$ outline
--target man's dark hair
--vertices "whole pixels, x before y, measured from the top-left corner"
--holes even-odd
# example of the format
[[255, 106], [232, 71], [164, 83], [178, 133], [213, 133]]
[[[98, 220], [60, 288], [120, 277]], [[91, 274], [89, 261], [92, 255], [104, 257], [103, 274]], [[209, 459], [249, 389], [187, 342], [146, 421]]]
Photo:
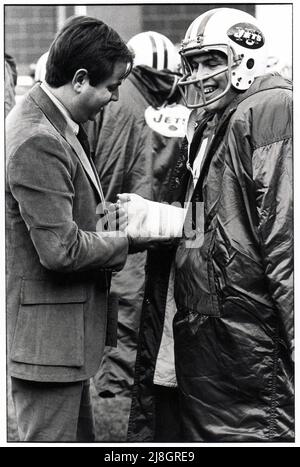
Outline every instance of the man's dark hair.
[[68, 19], [56, 36], [50, 48], [46, 66], [46, 73], [45, 80], [51, 86], [56, 88], [64, 85], [72, 80], [76, 71], [82, 68], [87, 70], [91, 86], [95, 86], [106, 80], [112, 74], [116, 62], [119, 61], [130, 64], [129, 65], [125, 78], [131, 70], [133, 61], [133, 55], [127, 47], [125, 43], [115, 31], [100, 20], [86, 16], [77, 16]]

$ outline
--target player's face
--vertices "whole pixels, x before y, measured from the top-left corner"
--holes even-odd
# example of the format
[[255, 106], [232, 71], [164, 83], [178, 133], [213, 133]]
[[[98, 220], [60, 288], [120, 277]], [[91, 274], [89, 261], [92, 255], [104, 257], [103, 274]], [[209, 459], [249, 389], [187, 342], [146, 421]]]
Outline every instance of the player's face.
[[[192, 71], [191, 79], [196, 79], [200, 81], [193, 84], [195, 95], [196, 93], [196, 99], [200, 104], [204, 102], [203, 92], [205, 96], [205, 100], [212, 100], [225, 91], [228, 85], [228, 70], [223, 71], [227, 66], [227, 57], [224, 53], [216, 51], [208, 51], [210, 52], [205, 52], [198, 55], [194, 55], [189, 58], [189, 63], [191, 67]], [[225, 108], [233, 98], [235, 91], [231, 88], [224, 96], [212, 103], [204, 106], [204, 108], [211, 112], [219, 112]], [[213, 76], [210, 75], [220, 71], [220, 73]], [[203, 86], [201, 89], [200, 80], [203, 82]]]

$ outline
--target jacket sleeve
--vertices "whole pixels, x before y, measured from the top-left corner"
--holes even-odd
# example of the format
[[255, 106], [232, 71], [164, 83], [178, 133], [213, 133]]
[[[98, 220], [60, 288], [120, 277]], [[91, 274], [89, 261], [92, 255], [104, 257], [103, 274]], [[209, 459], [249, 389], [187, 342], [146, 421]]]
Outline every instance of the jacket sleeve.
[[134, 148], [129, 144], [126, 153], [127, 151], [126, 173], [124, 187], [124, 192], [135, 193], [148, 199], [153, 199], [153, 179], [152, 160], [155, 155], [154, 153], [154, 149], [151, 144], [151, 133], [144, 120], [133, 118], [130, 127], [130, 135], [127, 142], [134, 141]]
[[5, 102], [4, 100], [5, 108], [5, 117], [6, 117], [15, 104], [15, 86], [13, 76], [13, 71], [11, 68], [9, 63], [5, 60]]
[[[76, 193], [73, 182], [75, 169], [61, 141], [46, 132], [31, 137], [20, 146], [8, 161], [7, 178], [10, 189], [19, 206], [20, 213], [26, 225], [42, 265], [48, 269], [63, 272], [100, 268], [117, 270], [122, 268], [126, 259], [128, 247], [127, 237], [105, 237], [105, 233], [81, 230], [73, 219], [73, 202], [75, 195], [80, 198], [80, 193]], [[96, 212], [95, 219], [91, 220], [91, 225], [96, 225]]]
[[[258, 213], [258, 233], [263, 261], [271, 295], [277, 310], [281, 326], [281, 335], [286, 345], [292, 353], [293, 349], [294, 332], [293, 303], [293, 212], [292, 157], [292, 138], [288, 134], [286, 138], [277, 140], [269, 144], [254, 150], [252, 161], [253, 173], [253, 179], [255, 184], [257, 215]], [[280, 118], [284, 118], [281, 112]]]

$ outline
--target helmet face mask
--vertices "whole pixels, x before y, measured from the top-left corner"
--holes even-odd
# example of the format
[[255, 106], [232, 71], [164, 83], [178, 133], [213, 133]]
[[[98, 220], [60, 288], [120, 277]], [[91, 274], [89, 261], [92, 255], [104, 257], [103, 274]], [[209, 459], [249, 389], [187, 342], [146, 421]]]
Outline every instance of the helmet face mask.
[[[224, 97], [230, 89], [245, 90], [249, 88], [255, 77], [264, 73], [266, 66], [266, 50], [264, 37], [258, 26], [255, 18], [243, 11], [229, 8], [218, 8], [207, 12], [195, 19], [188, 29], [180, 51], [184, 77], [180, 79], [178, 84], [186, 106], [193, 109], [206, 106]], [[202, 76], [195, 76], [195, 71], [190, 64], [190, 60], [205, 53], [213, 53], [214, 51], [223, 53], [227, 58], [227, 64]], [[223, 72], [227, 74], [227, 86], [211, 99], [205, 95], [204, 88], [205, 80], [220, 76]]]
[[[215, 44], [213, 45], [208, 45], [200, 49], [191, 48], [183, 53], [181, 53], [182, 63], [182, 68], [184, 73], [183, 77], [178, 81], [179, 88], [186, 106], [192, 109], [206, 106], [222, 98], [230, 90], [232, 83], [231, 79], [232, 71], [240, 62], [242, 58], [235, 55], [235, 53], [227, 44]], [[193, 78], [192, 76], [194, 72], [189, 59], [214, 51], [222, 52], [227, 59], [226, 65], [217, 68], [217, 70], [213, 71], [209, 74], [206, 74], [202, 77], [197, 74], [197, 77]], [[204, 86], [205, 81], [216, 77], [227, 72], [227, 85], [225, 89], [210, 99], [206, 97]], [[193, 93], [192, 102], [190, 100], [190, 85], [193, 85], [197, 87], [201, 94], [201, 102], [195, 102], [195, 93]]]

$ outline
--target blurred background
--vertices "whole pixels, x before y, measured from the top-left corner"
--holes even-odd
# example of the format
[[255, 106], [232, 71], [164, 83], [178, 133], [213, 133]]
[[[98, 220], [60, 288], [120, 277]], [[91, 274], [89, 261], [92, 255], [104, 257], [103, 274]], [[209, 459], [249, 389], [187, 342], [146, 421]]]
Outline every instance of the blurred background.
[[[141, 4], [131, 5], [117, 4], [105, 5], [27, 5], [21, 4], [4, 6], [4, 49], [16, 62], [17, 74], [16, 99], [20, 98], [34, 83], [35, 66], [38, 60], [48, 49], [56, 33], [68, 17], [75, 15], [87, 15], [99, 18], [112, 27], [127, 41], [134, 35], [141, 32], [152, 30], [163, 34], [170, 38], [173, 43], [180, 44], [190, 23], [198, 16], [209, 9], [224, 6], [242, 9], [257, 17], [264, 26], [264, 30], [269, 47], [269, 58], [270, 70], [281, 72], [284, 76], [292, 79], [292, 40], [293, 36], [292, 25], [293, 15], [292, 4], [263, 4], [245, 3], [233, 4], [203, 3], [185, 4], [181, 3], [157, 4]], [[94, 401], [97, 436], [97, 442], [126, 442], [127, 425], [130, 405], [130, 398], [103, 399], [99, 398], [93, 385], [92, 392]], [[8, 381], [8, 406], [7, 441], [18, 441], [14, 412], [11, 400]]]
[[87, 15], [99, 18], [115, 29], [125, 41], [137, 33], [148, 30], [153, 30], [161, 33], [170, 38], [173, 43], [180, 44], [190, 23], [198, 16], [209, 9], [222, 6], [235, 7], [254, 15], [264, 24], [266, 33], [271, 39], [269, 43], [270, 65], [291, 78], [292, 62], [292, 4], [259, 4], [249, 3], [229, 4], [221, 3], [170, 4], [102, 5], [98, 4], [84, 5], [4, 5], [4, 22], [5, 51], [15, 59], [17, 65], [18, 77], [17, 95], [21, 95], [33, 84], [32, 79], [36, 62], [41, 55], [47, 51], [57, 31], [68, 17], [75, 15]]

